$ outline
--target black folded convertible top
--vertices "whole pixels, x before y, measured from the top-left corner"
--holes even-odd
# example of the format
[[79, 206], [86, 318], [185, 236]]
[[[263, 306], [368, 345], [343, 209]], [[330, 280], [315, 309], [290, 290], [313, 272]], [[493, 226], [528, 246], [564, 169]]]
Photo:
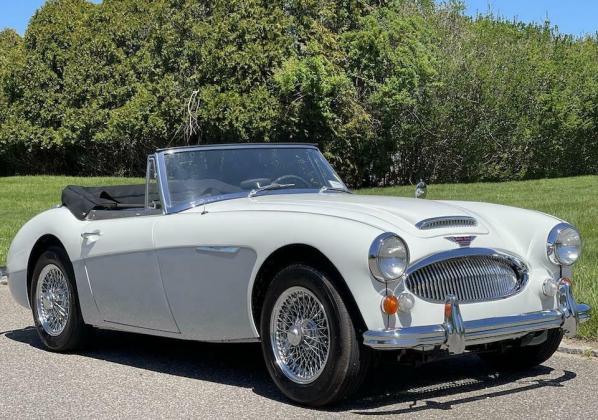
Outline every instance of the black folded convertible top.
[[62, 202], [78, 219], [82, 220], [88, 215], [91, 210], [112, 210], [122, 208], [139, 208], [144, 207], [145, 195], [145, 185], [126, 185], [103, 187], [86, 187], [69, 185], [62, 191]]

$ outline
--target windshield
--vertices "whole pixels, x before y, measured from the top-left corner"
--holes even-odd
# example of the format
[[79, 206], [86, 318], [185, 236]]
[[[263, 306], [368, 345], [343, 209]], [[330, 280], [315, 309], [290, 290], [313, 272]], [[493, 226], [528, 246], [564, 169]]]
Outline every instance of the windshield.
[[339, 177], [317, 149], [309, 147], [258, 147], [211, 149], [188, 149], [168, 151], [163, 154], [166, 185], [167, 207], [178, 210], [209, 202], [258, 194], [316, 192], [322, 189], [347, 189]]

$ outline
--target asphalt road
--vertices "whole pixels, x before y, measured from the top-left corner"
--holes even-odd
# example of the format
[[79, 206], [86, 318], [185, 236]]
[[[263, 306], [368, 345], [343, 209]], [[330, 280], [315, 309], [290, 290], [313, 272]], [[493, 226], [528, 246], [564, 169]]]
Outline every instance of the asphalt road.
[[401, 415], [407, 418], [557, 418], [598, 418], [598, 359], [572, 355], [558, 354], [542, 366], [516, 374], [496, 374], [475, 357], [460, 357], [431, 363], [418, 368], [379, 369], [361, 394], [339, 406], [318, 411], [295, 406], [281, 396], [271, 382], [264, 367], [258, 345], [219, 345], [187, 342], [105, 331], [97, 332], [92, 348], [78, 354], [63, 355], [43, 351], [32, 323], [30, 313], [13, 302], [6, 286], [0, 285], [0, 418], [182, 418], [272, 418]]

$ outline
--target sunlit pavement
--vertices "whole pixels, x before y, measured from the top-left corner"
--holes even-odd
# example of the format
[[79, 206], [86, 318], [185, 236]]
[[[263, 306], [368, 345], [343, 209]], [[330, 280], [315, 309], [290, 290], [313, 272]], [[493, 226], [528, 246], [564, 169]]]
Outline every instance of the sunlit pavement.
[[32, 324], [31, 313], [12, 302], [7, 286], [0, 285], [0, 418], [82, 417], [89, 418], [200, 418], [270, 418], [390, 415], [395, 416], [434, 418], [438, 417], [483, 418], [598, 418], [598, 359], [559, 353], [542, 366], [525, 372], [506, 375], [493, 372], [473, 355], [435, 362], [418, 368], [385, 367], [377, 370], [361, 394], [339, 406], [317, 411], [293, 405], [282, 396], [270, 381], [262, 361], [259, 345], [221, 345], [187, 342], [106, 331], [98, 331], [89, 350], [69, 355], [51, 353], [43, 350]]

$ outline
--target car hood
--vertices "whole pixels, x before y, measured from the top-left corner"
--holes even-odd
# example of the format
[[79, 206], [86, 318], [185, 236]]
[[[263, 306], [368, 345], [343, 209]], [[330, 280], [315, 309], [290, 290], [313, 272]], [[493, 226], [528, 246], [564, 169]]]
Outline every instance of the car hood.
[[[392, 230], [406, 231], [416, 236], [425, 237], [444, 235], [448, 232], [453, 233], [458, 232], [463, 233], [484, 234], [489, 232], [488, 224], [477, 214], [451, 202], [395, 197], [348, 194], [340, 193], [314, 193], [310, 194], [279, 194], [265, 195], [249, 198], [242, 198], [208, 204], [208, 211], [229, 211], [258, 210], [275, 212], [280, 211], [319, 214], [353, 220], [371, 225], [384, 230]], [[418, 229], [416, 224], [424, 220], [440, 217], [464, 217], [473, 217], [477, 222], [476, 226], [452, 226], [423, 230]]]

